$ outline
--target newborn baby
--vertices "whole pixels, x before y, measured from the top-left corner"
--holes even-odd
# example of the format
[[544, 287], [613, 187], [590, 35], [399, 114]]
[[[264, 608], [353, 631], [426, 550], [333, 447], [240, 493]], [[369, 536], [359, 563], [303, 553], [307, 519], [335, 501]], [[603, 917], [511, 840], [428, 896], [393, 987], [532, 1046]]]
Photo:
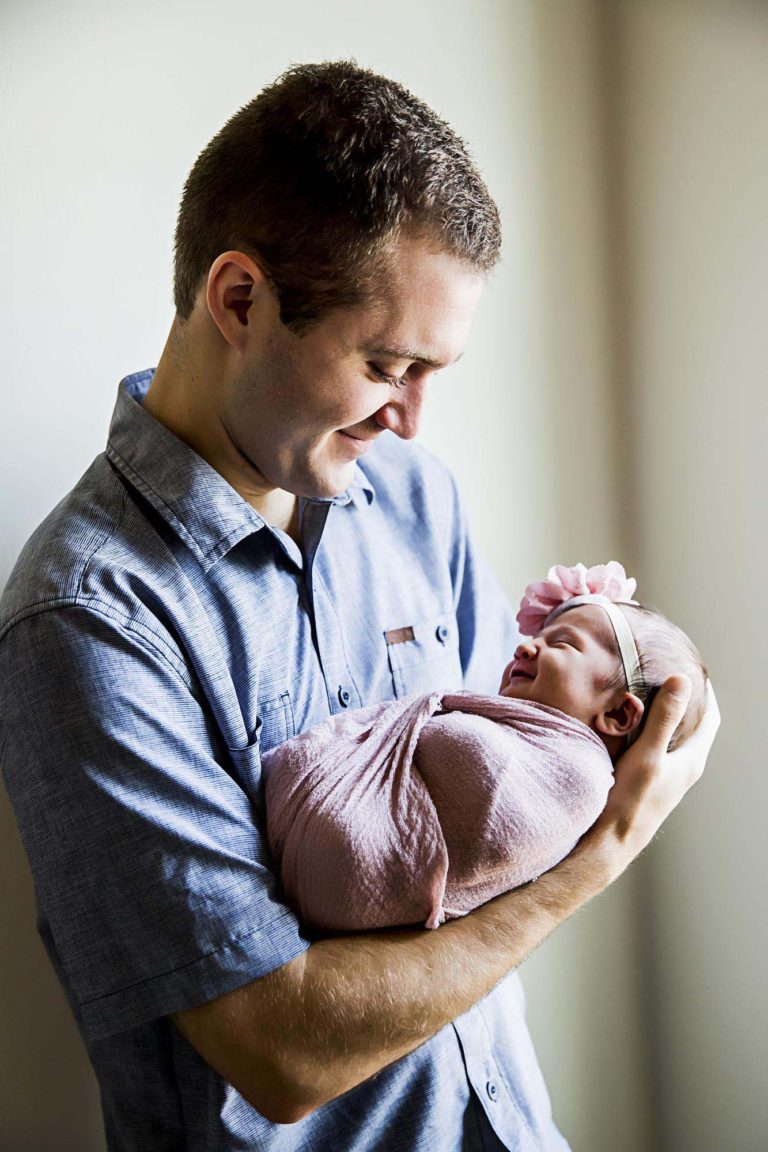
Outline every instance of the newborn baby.
[[636, 586], [616, 561], [603, 566], [550, 569], [547, 580], [528, 586], [517, 617], [524, 640], [503, 672], [499, 696], [428, 693], [337, 715], [265, 754], [267, 832], [287, 897], [307, 925], [327, 931], [362, 930], [419, 922], [431, 928], [541, 874], [562, 860], [601, 813], [613, 782], [612, 763], [640, 730], [645, 709], [656, 689], [673, 673], [686, 672], [693, 684], [692, 698], [669, 747], [680, 745], [696, 729], [705, 709], [706, 671], [696, 650], [684, 633], [661, 615], [630, 600]]

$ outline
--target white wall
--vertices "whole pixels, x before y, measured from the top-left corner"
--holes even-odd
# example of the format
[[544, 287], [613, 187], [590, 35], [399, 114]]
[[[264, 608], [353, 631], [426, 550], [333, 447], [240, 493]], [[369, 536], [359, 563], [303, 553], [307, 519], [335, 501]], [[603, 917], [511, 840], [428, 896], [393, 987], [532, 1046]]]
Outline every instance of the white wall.
[[[460, 412], [441, 418], [435, 395], [432, 425], [446, 435], [447, 455], [461, 455], [470, 501], [480, 507], [488, 476], [478, 440], [484, 435], [506, 450], [529, 421], [527, 380], [532, 317], [527, 268], [535, 265], [529, 231], [533, 136], [529, 5], [486, 0], [468, 5], [459, 0], [410, 4], [400, 0], [384, 6], [341, 0], [319, 6], [311, 0], [290, 0], [280, 5], [241, 0], [222, 6], [199, 0], [138, 0], [130, 5], [104, 0], [72, 0], [64, 6], [31, 0], [5, 6], [1, 52], [6, 95], [4, 189], [6, 262], [15, 272], [0, 287], [9, 351], [2, 465], [12, 480], [2, 491], [5, 532], [0, 582], [29, 530], [102, 447], [119, 376], [156, 361], [170, 323], [172, 233], [181, 185], [197, 153], [231, 113], [292, 62], [349, 56], [407, 83], [468, 138], [504, 213], [507, 237], [506, 266], [495, 276], [471, 355], [452, 371], [456, 388], [467, 385]], [[547, 501], [534, 495], [515, 527], [531, 537], [537, 521], [546, 520]], [[468, 426], [477, 451], [458, 450], [459, 436]], [[493, 400], [493, 379], [506, 399], [501, 414]], [[511, 549], [493, 549], [502, 566]], [[13, 479], [24, 466], [24, 486]], [[515, 447], [527, 459], [525, 442]]]

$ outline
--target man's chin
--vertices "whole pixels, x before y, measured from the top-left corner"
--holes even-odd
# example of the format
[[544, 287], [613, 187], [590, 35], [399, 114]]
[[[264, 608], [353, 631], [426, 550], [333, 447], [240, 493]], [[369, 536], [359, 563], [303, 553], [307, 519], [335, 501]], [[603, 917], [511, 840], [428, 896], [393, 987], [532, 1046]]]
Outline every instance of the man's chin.
[[322, 475], [314, 474], [305, 478], [305, 482], [298, 491], [299, 495], [307, 499], [322, 500], [331, 500], [343, 494], [349, 487], [354, 475], [355, 463], [351, 462], [334, 468]]

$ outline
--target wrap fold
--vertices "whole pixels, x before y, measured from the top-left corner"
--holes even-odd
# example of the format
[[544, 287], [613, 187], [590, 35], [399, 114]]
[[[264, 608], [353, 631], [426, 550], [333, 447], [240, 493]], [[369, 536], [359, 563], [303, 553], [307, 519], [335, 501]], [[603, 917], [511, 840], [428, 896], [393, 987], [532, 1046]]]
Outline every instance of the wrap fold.
[[446, 919], [461, 916], [503, 892], [534, 879], [564, 858], [602, 811], [613, 782], [612, 762], [603, 743], [587, 726], [548, 706], [497, 696], [427, 693], [336, 715], [263, 756], [268, 838], [287, 899], [308, 926], [328, 931], [360, 930], [419, 923], [434, 929]]

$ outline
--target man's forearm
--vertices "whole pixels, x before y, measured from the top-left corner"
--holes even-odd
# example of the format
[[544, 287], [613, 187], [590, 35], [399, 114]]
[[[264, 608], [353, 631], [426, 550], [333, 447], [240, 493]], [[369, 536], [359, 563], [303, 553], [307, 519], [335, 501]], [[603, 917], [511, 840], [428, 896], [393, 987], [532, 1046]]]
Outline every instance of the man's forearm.
[[613, 876], [596, 845], [589, 853], [576, 854], [532, 884], [503, 895], [462, 918], [448, 922], [435, 932], [418, 929], [355, 935], [317, 941], [303, 956], [244, 988], [176, 1018], [180, 1029], [214, 1067], [265, 1115], [279, 1122], [291, 1122], [353, 1087], [421, 1044], [483, 997], [543, 941], [555, 928], [605, 886]]
[[602, 816], [567, 859], [533, 883], [509, 893], [432, 932], [423, 929], [350, 936], [316, 942], [302, 956], [266, 976], [216, 1000], [173, 1017], [180, 1030], [207, 1061], [265, 1116], [280, 1123], [292, 1122], [358, 1084], [420, 1044], [483, 997], [543, 941], [551, 931], [615, 879], [650, 840], [669, 813], [701, 774], [720, 719], [713, 693], [702, 727], [684, 747], [668, 755], [665, 750], [684, 710], [691, 686], [680, 677], [671, 679], [658, 694], [642, 735], [617, 765], [616, 781]]
[[[318, 1053], [326, 1053], [332, 1066], [313, 1067], [315, 1056], [308, 1064], [309, 1080], [326, 1100], [338, 1094], [340, 1078], [346, 1081], [341, 1092], [368, 1077], [381, 1067], [418, 1046], [485, 996], [560, 924], [608, 884], [608, 870], [598, 866], [596, 853], [570, 859], [537, 881], [495, 899], [465, 917], [447, 922], [437, 932], [418, 930], [321, 941], [310, 949], [303, 961], [302, 979]], [[349, 1070], [340, 1077], [341, 1063], [346, 1061]]]

